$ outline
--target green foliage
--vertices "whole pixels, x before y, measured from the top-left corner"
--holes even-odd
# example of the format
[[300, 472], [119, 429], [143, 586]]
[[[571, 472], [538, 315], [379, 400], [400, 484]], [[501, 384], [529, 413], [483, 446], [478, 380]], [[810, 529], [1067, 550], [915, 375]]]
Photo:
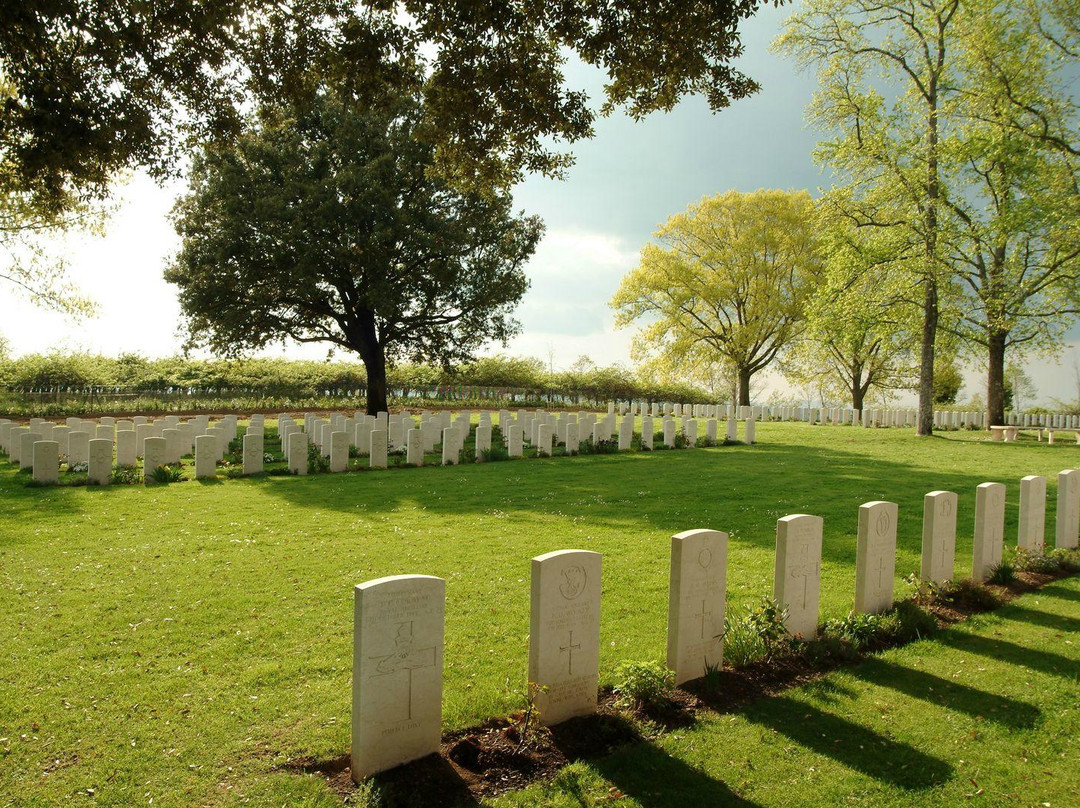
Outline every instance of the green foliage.
[[511, 460], [506, 446], [500, 445], [493, 443], [491, 447], [481, 451], [483, 462], [498, 462]]
[[689, 440], [685, 433], [680, 430], [678, 430], [675, 435], [674, 442], [674, 449], [685, 449], [689, 447]]
[[675, 673], [659, 662], [624, 662], [616, 669], [614, 691], [619, 696], [618, 703], [622, 708], [632, 708], [648, 712], [663, 709], [671, 704], [671, 692], [675, 685]]
[[988, 583], [1003, 586], [1007, 586], [1011, 584], [1016, 580], [1015, 569], [1011, 561], [1004, 559], [992, 568], [988, 577]]
[[1015, 570], [1047, 574], [1056, 574], [1077, 569], [1077, 552], [1058, 548], [1043, 552], [1017, 547], [1012, 560], [1012, 565]]
[[791, 639], [784, 625], [787, 609], [782, 609], [776, 601], [764, 595], [757, 606], [747, 606], [742, 613], [726, 616], [723, 638], [725, 659], [732, 665], [738, 667], [754, 662], [768, 662], [791, 647]]
[[808, 193], [764, 190], [750, 193], [731, 192], [707, 198], [668, 219], [655, 235], [655, 243], [644, 246], [638, 266], [625, 276], [610, 304], [616, 313], [616, 325], [622, 328], [640, 320], [646, 323], [634, 337], [634, 359], [660, 358], [672, 367], [689, 368], [701, 365], [728, 364], [735, 368], [739, 381], [739, 402], [749, 404], [751, 376], [767, 367], [801, 330], [810, 274], [814, 274], [820, 259], [813, 223], [814, 204]]
[[970, 579], [960, 579], [955, 581], [949, 581], [940, 588], [938, 597], [944, 602], [975, 611], [990, 611], [1000, 606], [1001, 602], [996, 594], [984, 585], [976, 583]]
[[183, 470], [179, 466], [161, 465], [154, 468], [151, 473], [151, 478], [154, 482], [163, 484], [184, 481]]
[[386, 363], [398, 358], [448, 363], [465, 361], [486, 341], [506, 342], [520, 328], [510, 314], [529, 285], [522, 267], [534, 251], [544, 229], [538, 218], [513, 215], [508, 193], [459, 193], [433, 174], [434, 148], [419, 136], [424, 107], [413, 94], [373, 104], [324, 86], [296, 105], [263, 104], [254, 121], [229, 148], [208, 147], [194, 160], [190, 193], [176, 204], [175, 222], [184, 244], [164, 277], [177, 285], [188, 328], [188, 343], [231, 356], [287, 340], [321, 342], [359, 354], [368, 373], [368, 414], [386, 409]]
[[933, 387], [933, 400], [935, 404], [955, 404], [963, 386], [963, 376], [954, 358], [939, 356], [935, 364]]
[[316, 474], [329, 473], [330, 469], [330, 462], [329, 458], [324, 456], [318, 446], [313, 443], [308, 443], [308, 474]]
[[135, 485], [143, 482], [143, 477], [137, 466], [117, 466], [112, 472], [110, 476], [110, 483], [116, 485]]
[[591, 435], [580, 443], [578, 453], [583, 455], [604, 454], [614, 454], [618, 453], [618, 444], [617, 440], [611, 439], [602, 439], [599, 441], [595, 441]]
[[880, 641], [884, 631], [884, 616], [853, 612], [843, 618], [833, 618], [826, 620], [822, 626], [819, 637], [820, 641], [840, 646], [856, 654], [860, 654], [880, 646]]

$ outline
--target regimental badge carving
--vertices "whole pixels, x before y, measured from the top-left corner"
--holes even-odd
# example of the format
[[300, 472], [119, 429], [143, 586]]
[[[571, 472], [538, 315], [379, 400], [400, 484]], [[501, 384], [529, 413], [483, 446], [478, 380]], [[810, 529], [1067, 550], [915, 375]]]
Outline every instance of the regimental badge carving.
[[887, 511], [883, 509], [879, 513], [876, 520], [875, 528], [878, 535], [883, 536], [887, 534], [891, 526], [891, 519]]
[[559, 590], [562, 596], [567, 600], [573, 600], [580, 596], [585, 589], [587, 584], [587, 573], [583, 566], [576, 565], [565, 567], [561, 572], [562, 580], [559, 586]]

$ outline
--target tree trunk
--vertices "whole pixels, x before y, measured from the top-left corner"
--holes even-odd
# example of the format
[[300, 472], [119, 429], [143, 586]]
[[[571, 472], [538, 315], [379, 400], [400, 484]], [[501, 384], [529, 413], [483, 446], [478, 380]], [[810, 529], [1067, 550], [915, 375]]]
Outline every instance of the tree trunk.
[[738, 402], [739, 406], [750, 406], [751, 402], [750, 397], [750, 382], [753, 371], [746, 368], [737, 368], [738, 380]]
[[1005, 424], [1004, 415], [1005, 389], [1004, 384], [1004, 368], [1006, 333], [996, 330], [991, 330], [988, 342], [987, 416], [987, 426]]
[[859, 382], [859, 380], [853, 380], [851, 388], [851, 393], [852, 409], [857, 410], [861, 412], [863, 408], [865, 392], [862, 385]]
[[366, 370], [367, 382], [366, 411], [368, 415], [376, 415], [382, 411], [388, 411], [388, 397], [385, 354], [384, 346], [379, 342], [374, 313], [369, 310], [357, 312], [355, 326], [347, 332], [350, 346], [359, 354]]
[[936, 280], [929, 275], [924, 279], [925, 289], [923, 311], [924, 317], [920, 361], [918, 416], [917, 434], [921, 436], [929, 436], [933, 434], [933, 384], [936, 332], [938, 320], [938, 306]]

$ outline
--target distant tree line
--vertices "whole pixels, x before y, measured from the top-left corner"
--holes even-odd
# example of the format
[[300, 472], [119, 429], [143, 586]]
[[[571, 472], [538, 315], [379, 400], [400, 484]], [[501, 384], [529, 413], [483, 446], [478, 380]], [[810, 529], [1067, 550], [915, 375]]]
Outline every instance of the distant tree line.
[[[95, 354], [53, 352], [0, 360], [0, 388], [18, 394], [76, 393], [93, 391], [99, 394], [197, 394], [204, 397], [240, 395], [289, 400], [334, 396], [366, 396], [366, 371], [363, 363], [352, 361], [313, 361], [261, 358], [231, 360], [172, 357], [152, 360], [133, 353], [113, 358]], [[705, 389], [691, 384], [659, 384], [636, 376], [632, 370], [619, 365], [600, 367], [583, 357], [566, 371], [553, 371], [538, 359], [501, 356], [485, 357], [447, 370], [430, 364], [401, 363], [387, 370], [388, 386], [394, 398], [499, 399], [516, 395], [527, 399], [586, 404], [631, 399], [701, 403], [716, 401]]]

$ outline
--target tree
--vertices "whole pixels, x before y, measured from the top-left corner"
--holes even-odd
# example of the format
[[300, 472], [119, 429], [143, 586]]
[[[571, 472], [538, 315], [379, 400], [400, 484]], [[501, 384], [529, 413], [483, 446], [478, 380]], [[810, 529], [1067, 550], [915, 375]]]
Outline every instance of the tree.
[[1009, 362], [1004, 369], [1005, 405], [1008, 409], [1022, 410], [1024, 402], [1036, 396], [1038, 392], [1034, 382], [1021, 365], [1016, 362]]
[[255, 122], [229, 148], [207, 147], [193, 165], [191, 192], [178, 203], [174, 216], [184, 244], [165, 277], [180, 287], [180, 301], [188, 323], [189, 343], [233, 355], [277, 341], [323, 342], [357, 352], [368, 370], [368, 412], [387, 409], [386, 365], [395, 359], [461, 361], [486, 340], [504, 341], [517, 330], [510, 313], [528, 286], [522, 266], [532, 254], [543, 230], [538, 219], [511, 216], [509, 195], [458, 192], [431, 173], [434, 148], [415, 137], [424, 112], [417, 98], [402, 96], [388, 106], [372, 108], [339, 91], [326, 89], [301, 111], [266, 104]]
[[623, 327], [642, 319], [647, 323], [634, 338], [634, 359], [655, 358], [684, 370], [726, 361], [734, 367], [738, 380], [738, 404], [749, 405], [752, 376], [770, 365], [782, 349], [789, 345], [801, 328], [809, 277], [817, 273], [820, 257], [812, 226], [813, 202], [807, 192], [761, 190], [751, 193], [730, 192], [707, 198], [670, 218], [656, 233], [656, 242], [643, 248], [638, 266], [625, 277], [611, 303], [616, 312], [616, 326]]
[[956, 358], [940, 351], [936, 359], [935, 377], [933, 399], [935, 404], [955, 404], [963, 387], [963, 377], [955, 359]]
[[791, 18], [776, 46], [795, 56], [803, 66], [818, 66], [821, 86], [808, 112], [812, 124], [831, 135], [818, 146], [817, 158], [834, 171], [849, 190], [843, 214], [859, 227], [896, 230], [897, 264], [912, 270], [921, 294], [917, 302], [922, 312], [920, 350], [918, 435], [932, 435], [934, 353], [939, 319], [939, 288], [944, 270], [940, 235], [943, 182], [941, 170], [941, 135], [957, 88], [951, 72], [954, 29], [960, 22], [961, 0], [925, 2], [918, 0], [808, 0], [805, 9]]
[[806, 306], [807, 327], [782, 364], [784, 375], [797, 386], [817, 388], [824, 404], [826, 395], [835, 392], [847, 397], [853, 409], [862, 411], [867, 394], [873, 389], [881, 391], [911, 388], [914, 375], [911, 336], [918, 326], [910, 321], [910, 307], [903, 306], [903, 289], [898, 283], [898, 274], [890, 270], [888, 255], [877, 254], [879, 240], [855, 227], [841, 215], [836, 215], [834, 194], [819, 201], [817, 226], [827, 256], [812, 284], [813, 291]]
[[[540, 4], [523, 0], [495, 3], [368, 0], [306, 0], [271, 5], [247, 0], [171, 0], [163, 4], [130, 0], [19, 0], [0, 4], [0, 193], [27, 194], [43, 211], [54, 212], [88, 194], [102, 196], [119, 170], [145, 164], [159, 173], [176, 170], [176, 150], [190, 136], [200, 140], [236, 134], [240, 122], [234, 103], [246, 94], [307, 97], [311, 76], [333, 75], [359, 93], [389, 58], [408, 66], [428, 57], [425, 130], [447, 177], [510, 181], [524, 170], [559, 171], [568, 161], [549, 144], [590, 137], [597, 112], [584, 93], [567, 88], [563, 68], [569, 52], [607, 73], [604, 111], [625, 106], [634, 117], [671, 108], [687, 93], [702, 93], [715, 111], [756, 90], [757, 84], [730, 65], [742, 50], [737, 26], [756, 11], [762, 0], [717, 3], [695, 0], [661, 7], [644, 1]], [[398, 78], [417, 79], [407, 67]]]
[[[1003, 424], [1006, 406], [1006, 352], [1015, 345], [1027, 350], [1054, 350], [1080, 308], [1080, 170], [1076, 158], [1057, 146], [1077, 139], [1065, 121], [1077, 115], [1061, 116], [1072, 105], [1066, 88], [1061, 86], [1057, 53], [1038, 33], [1038, 18], [1030, 18], [1004, 3], [987, 9], [970, 23], [961, 60], [966, 84], [970, 87], [957, 106], [957, 137], [951, 139], [949, 162], [954, 165], [954, 190], [944, 200], [955, 224], [945, 230], [953, 270], [960, 281], [961, 298], [948, 328], [982, 354], [987, 366], [987, 411], [990, 424]], [[1017, 102], [1045, 111], [1036, 138], [1016, 125]]]

